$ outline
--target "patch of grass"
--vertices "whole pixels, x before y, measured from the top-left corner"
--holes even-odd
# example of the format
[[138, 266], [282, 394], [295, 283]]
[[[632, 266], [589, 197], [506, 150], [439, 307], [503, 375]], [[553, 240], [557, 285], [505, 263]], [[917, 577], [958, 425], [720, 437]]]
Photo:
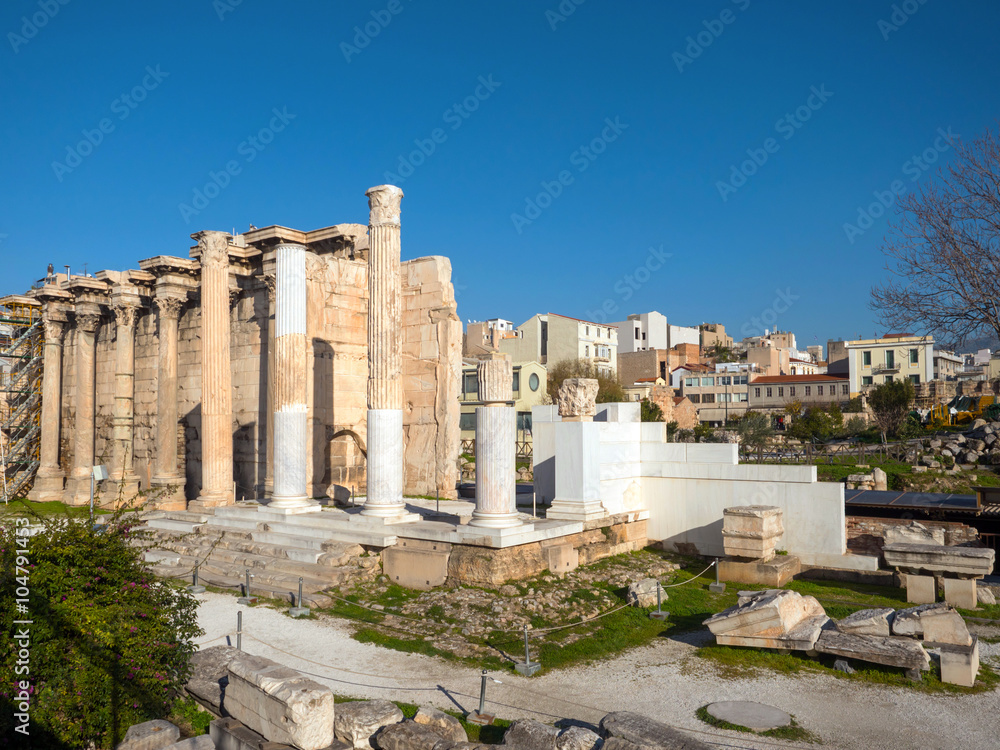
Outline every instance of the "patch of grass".
[[203, 709], [200, 704], [189, 698], [183, 698], [175, 702], [168, 720], [180, 728], [182, 737], [186, 738], [207, 734], [209, 730], [209, 724], [216, 717]]
[[732, 724], [714, 717], [707, 711], [707, 707], [703, 706], [696, 711], [696, 717], [703, 722], [716, 728], [753, 734], [759, 736], [785, 740], [813, 743], [822, 743], [818, 736], [799, 726], [793, 716], [790, 725], [766, 731], [758, 731], [739, 725]]
[[[69, 506], [59, 501], [36, 502], [21, 498], [15, 498], [5, 505], [0, 504], [0, 517], [7, 516], [39, 516], [45, 518], [50, 518], [62, 516], [67, 516], [73, 518], [84, 518], [89, 516], [89, 505], [83, 506]], [[94, 515], [108, 515], [111, 511], [99, 508], [95, 505]]]

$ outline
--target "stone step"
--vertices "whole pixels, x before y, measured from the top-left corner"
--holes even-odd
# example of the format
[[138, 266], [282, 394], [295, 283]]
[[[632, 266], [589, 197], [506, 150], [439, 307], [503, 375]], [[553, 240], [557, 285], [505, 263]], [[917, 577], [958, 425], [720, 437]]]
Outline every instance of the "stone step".
[[[339, 585], [345, 577], [347, 571], [339, 568], [332, 568], [326, 569], [331, 573], [337, 573], [320, 579], [305, 575], [288, 573], [257, 567], [250, 567], [251, 579], [251, 590], [257, 585], [282, 587], [286, 586], [297, 591], [298, 579], [301, 575], [303, 582], [303, 590], [310, 592], [321, 591], [332, 586]], [[199, 574], [208, 573], [214, 573], [244, 582], [247, 566], [227, 563], [210, 559], [201, 565]]]
[[231, 529], [252, 531], [258, 529], [260, 524], [263, 523], [263, 519], [222, 516], [211, 517], [204, 526], [211, 529]]
[[181, 562], [181, 556], [179, 553], [161, 549], [148, 549], [144, 551], [144, 561], [150, 563], [179, 566]]
[[395, 545], [397, 538], [395, 534], [359, 524], [355, 525], [344, 521], [328, 521], [318, 518], [311, 524], [304, 517], [291, 517], [278, 522], [267, 522], [265, 531], [279, 533], [291, 536], [317, 538], [332, 541], [351, 543], [382, 548]]
[[279, 520], [287, 517], [285, 513], [268, 510], [266, 506], [260, 505], [236, 505], [232, 506], [227, 506], [216, 509], [215, 518], [236, 519], [251, 521], [261, 522], [269, 520]]
[[[214, 562], [229, 564], [240, 568], [263, 569], [296, 575], [301, 575], [325, 581], [332, 568], [350, 564], [350, 558], [345, 556], [338, 556], [334, 559], [337, 564], [327, 565], [263, 555], [253, 551], [246, 551], [216, 547], [207, 559]], [[193, 555], [185, 549], [184, 554], [193, 557], [197, 557], [197, 553]], [[198, 558], [204, 559], [204, 554]]]
[[302, 549], [308, 549], [322, 552], [326, 551], [325, 545], [329, 543], [325, 538], [311, 538], [285, 533], [262, 531], [256, 531], [251, 534], [253, 540], [258, 542]]
[[[252, 586], [251, 594], [263, 596], [291, 603], [297, 595], [297, 577], [291, 585], [271, 585], [263, 584]], [[212, 572], [200, 573], [199, 579], [200, 583], [220, 588], [230, 589], [236, 592], [242, 592], [243, 579]], [[304, 585], [303, 594], [303, 600], [309, 607], [328, 607], [334, 602], [331, 598], [320, 593], [307, 591]], [[175, 574], [172, 568], [165, 566], [153, 567], [153, 573], [162, 577], [171, 577]]]
[[146, 522], [146, 528], [185, 533], [197, 533], [197, 529], [202, 525], [200, 522], [192, 522], [184, 520], [178, 520], [164, 517], [162, 518], [151, 519]]

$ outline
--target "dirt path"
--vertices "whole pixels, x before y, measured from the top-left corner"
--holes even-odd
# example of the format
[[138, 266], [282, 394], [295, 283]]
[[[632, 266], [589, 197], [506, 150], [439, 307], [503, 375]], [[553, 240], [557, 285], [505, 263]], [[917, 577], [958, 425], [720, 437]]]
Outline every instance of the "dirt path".
[[[865, 750], [927, 749], [966, 750], [1000, 746], [1000, 692], [963, 696], [928, 695], [909, 690], [866, 685], [819, 675], [788, 677], [769, 675], [752, 679], [723, 679], [714, 674], [712, 665], [692, 657], [696, 638], [688, 641], [664, 639], [611, 660], [528, 679], [509, 674], [497, 675], [503, 684], [489, 683], [487, 710], [507, 719], [528, 717], [551, 723], [563, 717], [593, 724], [611, 710], [634, 710], [691, 732], [720, 748], [816, 747], [747, 736], [708, 727], [694, 717], [697, 707], [721, 700], [756, 700], [792, 713], [801, 726], [819, 735], [825, 747]], [[235, 646], [236, 611], [243, 609], [243, 649], [270, 658], [310, 675], [339, 694], [363, 698], [384, 698], [465, 711], [478, 707], [480, 671], [428, 656], [398, 652], [351, 640], [349, 625], [332, 617], [298, 622], [272, 609], [240, 607], [232, 596], [208, 593], [200, 595], [199, 623], [206, 632], [200, 642], [204, 647], [224, 643], [228, 634]], [[996, 654], [997, 646], [984, 646], [982, 655]]]

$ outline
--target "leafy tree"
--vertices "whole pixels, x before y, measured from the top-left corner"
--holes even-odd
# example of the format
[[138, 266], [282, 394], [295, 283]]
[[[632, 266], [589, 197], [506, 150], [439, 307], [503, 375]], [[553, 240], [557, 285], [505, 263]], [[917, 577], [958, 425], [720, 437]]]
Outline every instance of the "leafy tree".
[[867, 425], [864, 419], [859, 416], [852, 416], [845, 423], [841, 436], [846, 437], [855, 437], [861, 434], [867, 429]]
[[666, 424], [667, 442], [673, 442], [674, 438], [677, 436], [679, 428], [679, 423], [676, 421], [671, 421]]
[[733, 362], [734, 360], [733, 354], [731, 348], [723, 346], [721, 343], [717, 342], [707, 351], [707, 356], [719, 363], [724, 363]]
[[641, 422], [664, 422], [664, 416], [661, 407], [647, 398], [640, 402], [641, 412]]
[[[1000, 338], [1000, 307], [995, 303], [1000, 296], [1000, 220], [1000, 134], [989, 130], [968, 144], [952, 140], [956, 152], [949, 165], [939, 170], [936, 180], [923, 181], [917, 189], [899, 198], [897, 218], [882, 246], [890, 279], [872, 289], [870, 307], [878, 312], [884, 324], [895, 329], [917, 328], [958, 345], [977, 336]], [[889, 424], [897, 430], [904, 420], [894, 415]]]
[[760, 412], [749, 410], [737, 421], [733, 427], [740, 438], [741, 445], [749, 449], [755, 449], [765, 445], [773, 434], [773, 430], [770, 417]]
[[868, 395], [868, 404], [877, 425], [883, 436], [883, 440], [888, 436], [896, 437], [905, 424], [915, 398], [915, 390], [912, 382], [906, 378], [880, 384], [870, 391]]
[[568, 378], [589, 378], [598, 380], [597, 403], [618, 403], [625, 402], [627, 398], [620, 380], [616, 372], [609, 373], [605, 370], [597, 368], [591, 361], [584, 359], [576, 360], [563, 360], [549, 367], [547, 374], [547, 394], [553, 403], [558, 402], [558, 391], [564, 380]]
[[692, 432], [694, 440], [699, 443], [704, 442], [715, 442], [715, 429], [706, 423], [699, 423], [693, 430]]
[[[30, 619], [30, 677], [30, 735], [33, 747], [110, 749], [119, 743], [130, 725], [166, 716], [188, 676], [190, 655], [195, 651], [194, 638], [202, 633], [196, 619], [197, 602], [190, 594], [156, 579], [143, 561], [143, 551], [134, 544], [133, 521], [119, 510], [105, 526], [95, 529], [87, 519], [34, 519], [41, 532], [28, 536], [28, 517], [8, 518], [0, 528], [0, 644], [4, 673], [14, 675], [18, 657], [15, 620]], [[0, 723], [1, 736], [14, 738], [11, 713], [5, 710]], [[8, 679], [0, 690], [7, 702], [14, 701], [14, 687]], [[27, 599], [25, 612], [17, 611], [18, 599]]]
[[790, 436], [803, 440], [826, 441], [840, 432], [843, 426], [843, 417], [838, 406], [834, 405], [830, 409], [819, 406], [812, 406], [807, 408], [805, 413], [793, 419], [791, 426], [787, 431]]

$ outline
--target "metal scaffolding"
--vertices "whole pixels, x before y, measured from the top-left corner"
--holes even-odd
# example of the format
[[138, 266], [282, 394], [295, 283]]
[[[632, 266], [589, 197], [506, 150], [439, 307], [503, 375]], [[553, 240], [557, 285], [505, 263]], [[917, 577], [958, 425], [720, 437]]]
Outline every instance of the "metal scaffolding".
[[44, 332], [40, 304], [21, 298], [8, 297], [0, 300], [0, 472], [2, 476], [3, 501], [25, 496], [32, 484], [39, 465], [41, 402]]

